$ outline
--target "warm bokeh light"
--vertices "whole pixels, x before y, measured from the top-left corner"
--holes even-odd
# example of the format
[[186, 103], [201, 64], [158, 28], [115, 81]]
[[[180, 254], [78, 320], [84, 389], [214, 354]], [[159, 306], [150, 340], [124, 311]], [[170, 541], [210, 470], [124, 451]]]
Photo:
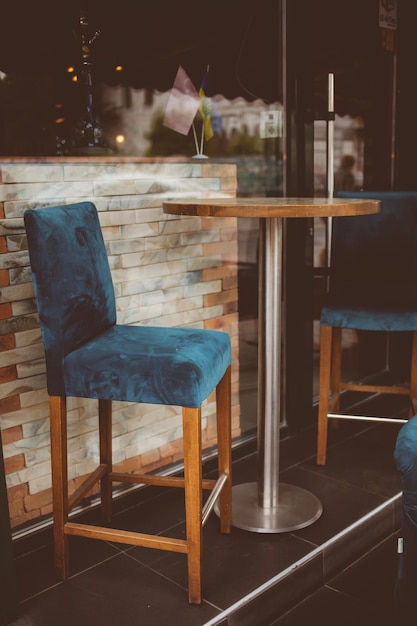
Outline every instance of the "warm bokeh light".
[[115, 68], [116, 71], [119, 72], [123, 70], [123, 66], [121, 65], [117, 65]]
[[120, 134], [116, 136], [115, 139], [118, 144], [123, 144], [125, 140], [125, 136], [122, 134]]

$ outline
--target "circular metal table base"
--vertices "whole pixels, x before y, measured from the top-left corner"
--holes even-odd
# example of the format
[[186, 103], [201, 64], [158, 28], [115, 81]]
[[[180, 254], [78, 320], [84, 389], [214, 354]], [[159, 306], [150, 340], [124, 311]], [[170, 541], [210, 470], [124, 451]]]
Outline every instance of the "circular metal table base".
[[[279, 503], [277, 507], [270, 509], [258, 506], [258, 484], [254, 482], [235, 485], [232, 490], [232, 525], [241, 529], [261, 533], [281, 533], [300, 529], [308, 526], [314, 522], [321, 516], [323, 508], [319, 499], [313, 494], [302, 488], [284, 483], [279, 483]], [[217, 503], [215, 509], [218, 515], [218, 508]]]

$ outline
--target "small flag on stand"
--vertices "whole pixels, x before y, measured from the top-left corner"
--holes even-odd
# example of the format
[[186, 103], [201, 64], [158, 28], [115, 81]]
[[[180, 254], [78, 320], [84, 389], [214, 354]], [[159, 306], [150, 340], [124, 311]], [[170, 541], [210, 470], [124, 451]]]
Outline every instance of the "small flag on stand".
[[201, 100], [199, 108], [199, 111], [203, 120], [204, 137], [206, 141], [210, 140], [213, 136], [213, 130], [211, 122], [211, 118], [213, 107], [212, 99], [207, 96], [208, 82], [208, 78], [209, 66], [203, 79], [199, 91], [199, 95]]
[[221, 117], [217, 111], [213, 100], [210, 96], [209, 81], [209, 66], [207, 66], [207, 70], [204, 76], [199, 90], [199, 94], [201, 101], [199, 111], [203, 122], [202, 125], [200, 147], [198, 151], [202, 156], [203, 152], [204, 140], [208, 141], [213, 137], [215, 133], [220, 133], [223, 129], [223, 125]]
[[183, 68], [179, 66], [166, 109], [163, 125], [183, 135], [187, 135], [193, 123], [196, 114], [201, 103], [201, 99], [191, 80]]
[[200, 87], [199, 93], [201, 100], [199, 111], [203, 120], [204, 130], [204, 136], [207, 142], [216, 134], [220, 133], [223, 129], [223, 124], [222, 119], [216, 108], [215, 103], [212, 98], [209, 83], [209, 66], [208, 66]]

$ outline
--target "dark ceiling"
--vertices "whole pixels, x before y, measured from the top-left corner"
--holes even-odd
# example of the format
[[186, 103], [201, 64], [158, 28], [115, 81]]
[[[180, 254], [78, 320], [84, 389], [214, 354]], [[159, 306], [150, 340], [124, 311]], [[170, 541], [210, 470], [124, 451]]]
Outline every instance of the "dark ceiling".
[[[84, 12], [87, 16], [90, 33], [100, 30], [100, 34], [91, 46], [91, 58], [96, 76], [110, 84], [123, 83], [135, 88], [151, 87], [164, 91], [171, 87], [180, 63], [198, 86], [209, 64], [215, 91], [229, 96], [268, 97], [273, 94], [269, 72], [274, 64], [278, 65], [277, 55], [278, 3], [274, 0], [212, 0], [208, 3], [198, 3], [187, 0], [164, 1], [152, 0], [120, 0], [116, 3], [99, 0], [86, 0], [82, 3], [45, 0], [29, 1], [15, 0], [2, 9], [0, 48], [0, 70], [6, 73], [14, 71], [58, 75], [64, 72], [67, 66], [80, 64], [80, 15]], [[123, 65], [123, 73], [114, 72], [115, 65]], [[259, 71], [258, 62], [263, 64], [266, 72]]]
[[[81, 63], [80, 14], [86, 13], [90, 37], [99, 29], [100, 34], [90, 47], [95, 77], [109, 84], [124, 84], [134, 88], [149, 87], [164, 91], [171, 87], [179, 64], [183, 65], [197, 87], [209, 63], [213, 91], [231, 98], [242, 96], [249, 100], [259, 97], [267, 101], [279, 100], [280, 70], [280, 49], [279, 0], [212, 0], [200, 3], [193, 0], [120, 0], [116, 2], [100, 0], [12, 0], [4, 3], [1, 11], [0, 70], [6, 73], [17, 72], [63, 76], [68, 65]], [[344, 108], [361, 108], [374, 86], [376, 65], [382, 73], [385, 67], [374, 60], [381, 55], [380, 32], [378, 21], [379, 0], [287, 0], [288, 20], [288, 60], [294, 73], [309, 73], [319, 80], [330, 72], [336, 72], [339, 101], [344, 101]], [[415, 0], [397, 0], [401, 7], [417, 4]], [[119, 64], [123, 66], [123, 72], [116, 73], [114, 67]]]

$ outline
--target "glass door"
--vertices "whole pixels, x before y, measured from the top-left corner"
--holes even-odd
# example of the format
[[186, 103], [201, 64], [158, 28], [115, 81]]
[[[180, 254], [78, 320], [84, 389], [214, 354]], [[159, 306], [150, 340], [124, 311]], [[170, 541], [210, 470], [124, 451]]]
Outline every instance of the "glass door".
[[[351, 2], [348, 13], [340, 13], [340, 19], [345, 25], [343, 30], [336, 29], [339, 42], [335, 39], [336, 34], [324, 29], [323, 36], [333, 49], [315, 61], [313, 82], [315, 119], [314, 124], [314, 195], [319, 196], [336, 194], [340, 190], [388, 191], [395, 188], [397, 167], [396, 162], [396, 104], [397, 84], [396, 31], [381, 22], [380, 3], [375, 0], [368, 3]], [[386, 334], [343, 331], [343, 377], [357, 380], [385, 375], [388, 369], [394, 377], [402, 376], [404, 356], [404, 337], [391, 339], [388, 346]], [[331, 226], [328, 220], [314, 220], [314, 260], [313, 267], [314, 295], [314, 357], [313, 396], [316, 402], [318, 389], [319, 321], [321, 306], [327, 286], [329, 255], [329, 242]], [[334, 115], [329, 114], [327, 105], [328, 91], [328, 77], [331, 72], [334, 77]], [[321, 4], [328, 18], [332, 13], [331, 4], [323, 1]], [[329, 183], [329, 168], [333, 175]], [[329, 140], [333, 144], [329, 152]], [[329, 153], [333, 160], [329, 164]], [[330, 123], [333, 130], [329, 134]]]

